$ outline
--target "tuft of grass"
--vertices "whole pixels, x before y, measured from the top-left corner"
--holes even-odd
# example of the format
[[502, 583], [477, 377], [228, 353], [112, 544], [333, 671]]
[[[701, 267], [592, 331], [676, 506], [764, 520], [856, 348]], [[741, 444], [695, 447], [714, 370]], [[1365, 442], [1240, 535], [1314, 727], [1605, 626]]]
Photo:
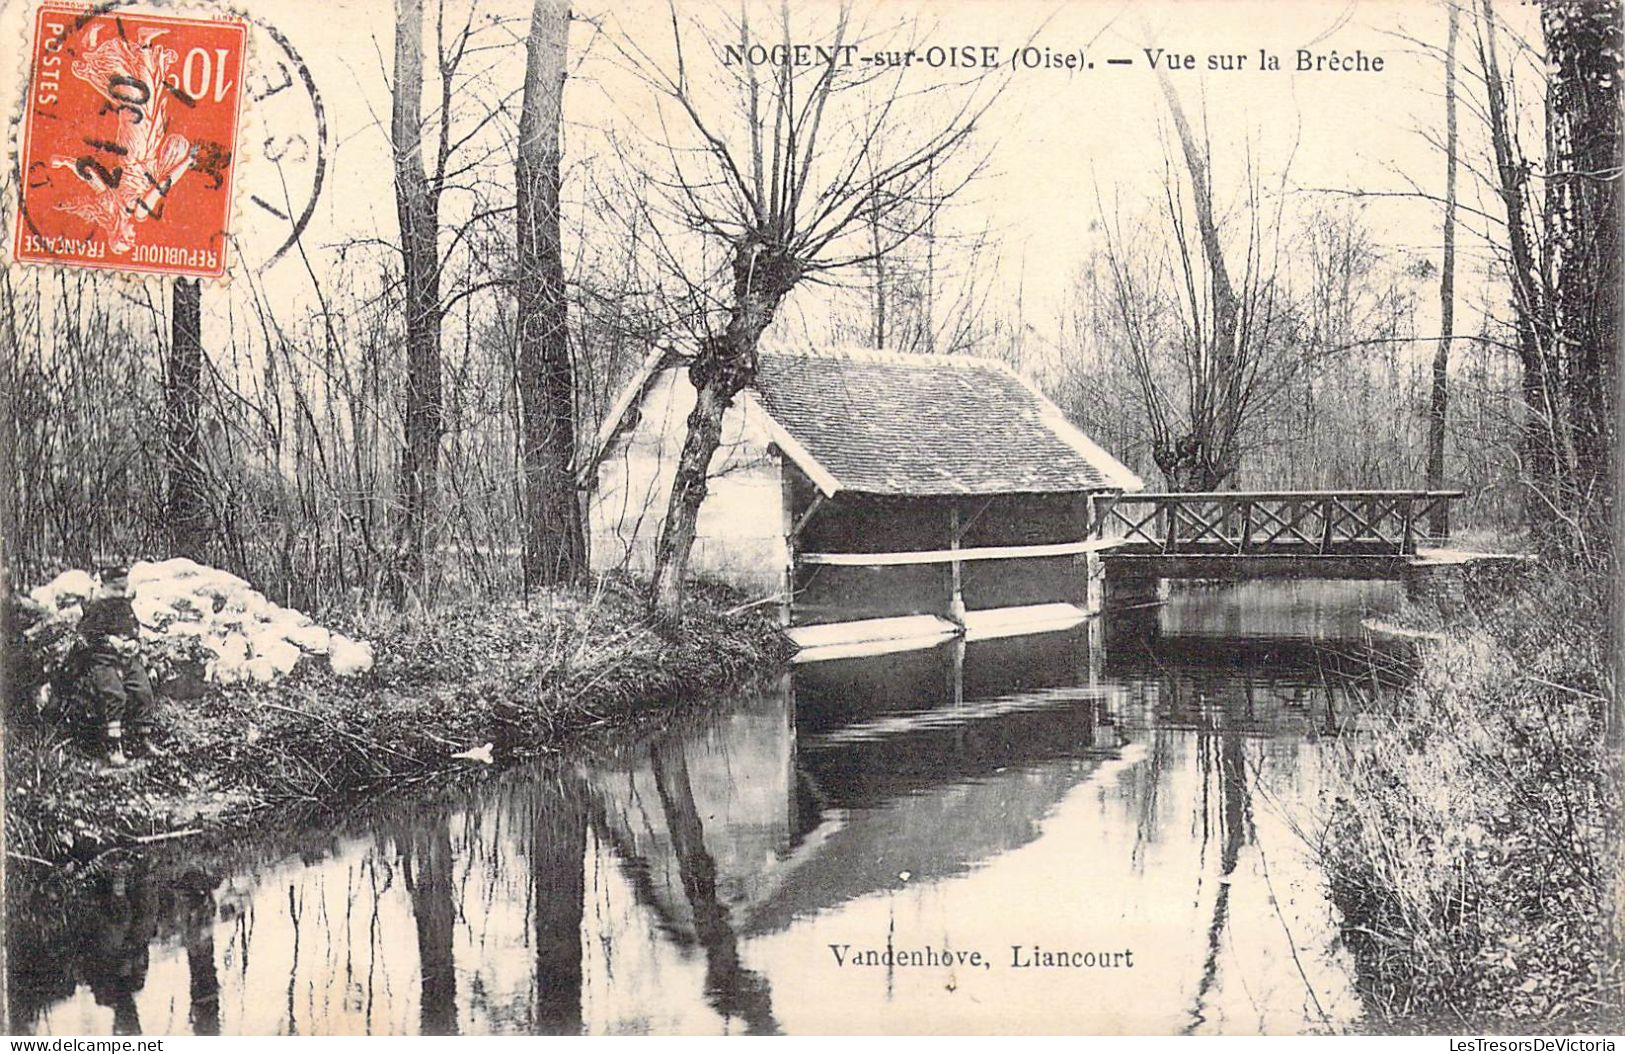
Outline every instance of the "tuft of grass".
[[1625, 974], [1621, 962], [1620, 752], [1607, 735], [1617, 701], [1607, 656], [1607, 578], [1549, 565], [1514, 581], [1468, 582], [1466, 609], [1443, 620], [1445, 638], [1424, 646], [1416, 679], [1385, 726], [1345, 742], [1328, 789], [1330, 820], [1321, 852], [1375, 1027], [1391, 1031], [1616, 1032], [1625, 1016]]

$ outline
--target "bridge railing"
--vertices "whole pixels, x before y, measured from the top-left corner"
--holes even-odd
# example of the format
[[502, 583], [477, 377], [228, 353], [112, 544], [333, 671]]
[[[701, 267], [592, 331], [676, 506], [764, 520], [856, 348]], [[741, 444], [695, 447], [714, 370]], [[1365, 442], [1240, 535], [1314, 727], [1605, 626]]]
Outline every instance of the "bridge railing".
[[1413, 556], [1419, 543], [1441, 544], [1448, 538], [1427, 534], [1433, 511], [1462, 496], [1462, 491], [1397, 490], [1319, 491], [1147, 493], [1120, 496], [1103, 517], [1103, 533], [1122, 537], [1121, 551], [1185, 555]]

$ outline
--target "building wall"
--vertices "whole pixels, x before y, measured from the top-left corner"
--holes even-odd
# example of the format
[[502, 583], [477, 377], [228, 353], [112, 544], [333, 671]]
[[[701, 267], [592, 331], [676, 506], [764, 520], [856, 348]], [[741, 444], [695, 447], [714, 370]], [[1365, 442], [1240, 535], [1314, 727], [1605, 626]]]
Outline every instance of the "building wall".
[[[1088, 500], [1086, 494], [1028, 495], [946, 498], [895, 498], [842, 494], [824, 504], [805, 526], [800, 537], [800, 549], [812, 552], [885, 552], [948, 548], [951, 504], [959, 505], [964, 548], [1075, 542], [1086, 537], [1088, 529]], [[811, 500], [811, 486], [798, 481], [792, 491], [798, 512]]]
[[[892, 552], [949, 548], [950, 504], [960, 506], [964, 548], [1067, 543], [1083, 540], [1088, 534], [1088, 496], [1074, 495], [1002, 495], [991, 498], [909, 499], [842, 495], [825, 503], [807, 522], [797, 542], [801, 552]], [[797, 569], [794, 622], [799, 625], [912, 614], [948, 614], [952, 571], [947, 563], [875, 567], [806, 564]], [[1088, 604], [1088, 561], [1082, 556], [963, 562], [961, 580], [964, 603], [970, 611], [1057, 601]], [[790, 468], [794, 511], [797, 517], [811, 499], [811, 488]]]
[[[784, 534], [784, 504], [779, 457], [769, 449], [766, 430], [738, 403], [725, 414], [721, 444], [710, 467], [709, 493], [701, 508], [689, 569], [692, 576], [716, 579], [758, 595], [780, 593], [788, 557]], [[695, 392], [683, 369], [673, 369], [656, 378], [645, 397], [639, 421], [599, 465], [597, 487], [588, 508], [592, 566], [596, 571], [623, 570], [646, 576], [653, 572], [655, 545], [665, 514]]]

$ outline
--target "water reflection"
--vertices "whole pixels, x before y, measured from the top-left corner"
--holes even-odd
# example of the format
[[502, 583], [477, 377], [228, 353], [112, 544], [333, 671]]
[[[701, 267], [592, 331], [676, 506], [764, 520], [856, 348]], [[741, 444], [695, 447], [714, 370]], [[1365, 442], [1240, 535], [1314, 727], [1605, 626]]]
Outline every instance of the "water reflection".
[[[1314, 825], [1320, 737], [1340, 733], [1382, 700], [1391, 661], [1352, 639], [1360, 613], [1385, 601], [1365, 586], [1336, 589], [1299, 586], [1188, 591], [1163, 608], [1101, 629], [948, 645], [903, 655], [804, 664], [771, 689], [715, 706], [648, 742], [627, 743], [587, 764], [520, 771], [433, 798], [389, 803], [286, 854], [207, 875], [185, 860], [155, 858], [152, 868], [189, 868], [185, 882], [132, 865], [111, 869], [92, 903], [64, 910], [14, 897], [12, 942], [14, 1027], [42, 1033], [328, 1033], [996, 1031], [1295, 1032], [1344, 1028], [1359, 1017], [1334, 922], [1302, 835]], [[861, 950], [945, 954], [950, 966], [850, 965]], [[1028, 967], [1046, 951], [1109, 966]], [[974, 950], [990, 964], [972, 968], [957, 956]]]
[[84, 979], [97, 1005], [112, 1009], [112, 1032], [117, 1035], [140, 1035], [142, 1030], [135, 995], [145, 986], [149, 963], [149, 945], [157, 930], [151, 891], [142, 877], [116, 873], [105, 876], [98, 884], [98, 912], [83, 929], [81, 959]]
[[208, 889], [188, 889], [183, 891], [183, 941], [186, 952], [188, 976], [188, 1021], [192, 1035], [220, 1035], [219, 996], [220, 986], [215, 956], [214, 933], [216, 905], [212, 891]]

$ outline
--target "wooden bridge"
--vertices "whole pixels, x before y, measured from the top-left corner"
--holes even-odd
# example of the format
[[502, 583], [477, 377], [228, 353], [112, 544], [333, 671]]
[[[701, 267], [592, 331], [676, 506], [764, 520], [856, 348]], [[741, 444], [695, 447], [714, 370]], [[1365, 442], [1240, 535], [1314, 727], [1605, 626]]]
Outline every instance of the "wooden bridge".
[[1110, 572], [1156, 578], [1229, 578], [1271, 576], [1361, 578], [1393, 577], [1417, 561], [1419, 548], [1444, 546], [1449, 535], [1431, 536], [1427, 528], [1434, 513], [1463, 495], [1461, 491], [1398, 490], [1151, 493], [1121, 495], [1099, 519], [1104, 535], [1117, 537], [1119, 544], [1102, 554]]
[[[881, 551], [793, 551], [792, 572], [800, 584], [829, 569], [863, 573], [821, 605], [807, 603], [786, 614], [790, 636], [803, 648], [796, 661], [874, 654], [960, 636], [969, 641], [1071, 628], [1104, 608], [1152, 611], [1164, 594], [1160, 584], [1167, 579], [1235, 580], [1261, 578], [1394, 579], [1413, 587], [1445, 589], [1454, 569], [1472, 561], [1510, 558], [1449, 551], [1447, 533], [1430, 534], [1430, 521], [1464, 493], [1452, 490], [1330, 490], [1310, 491], [1147, 493], [1093, 497], [1083, 539], [994, 545], [963, 545], [965, 523], [977, 521], [987, 502], [965, 515], [956, 503], [945, 511], [947, 548]], [[988, 587], [1015, 578], [1018, 566], [1027, 568], [1018, 584], [1032, 594], [1027, 600]], [[980, 603], [966, 604], [965, 579], [976, 573]], [[1088, 569], [1098, 559], [1105, 573], [1098, 577]], [[883, 579], [901, 569], [912, 577]], [[1128, 619], [1112, 623], [1129, 630]]]

